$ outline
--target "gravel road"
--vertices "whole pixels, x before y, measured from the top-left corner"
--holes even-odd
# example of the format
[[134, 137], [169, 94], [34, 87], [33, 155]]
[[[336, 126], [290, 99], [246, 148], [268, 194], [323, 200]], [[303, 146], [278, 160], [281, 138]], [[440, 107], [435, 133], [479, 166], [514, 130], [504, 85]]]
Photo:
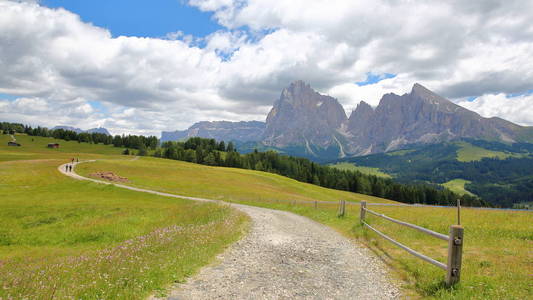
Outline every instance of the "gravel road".
[[[400, 297], [400, 292], [397, 286], [388, 279], [386, 268], [381, 261], [366, 248], [358, 245], [344, 237], [328, 227], [301, 216], [292, 213], [244, 205], [232, 204], [232, 206], [248, 214], [252, 220], [252, 225], [248, 235], [217, 257], [217, 262], [204, 268], [196, 275], [183, 284], [177, 284], [171, 288], [167, 299], [181, 300], [186, 299], [396, 299]], [[142, 192], [147, 192], [165, 196], [205, 201], [212, 201], [208, 199], [187, 197], [131, 187], [119, 184], [114, 185]], [[105, 182], [80, 176], [72, 172], [66, 172], [63, 164], [58, 169], [65, 174], [75, 178], [110, 184]]]

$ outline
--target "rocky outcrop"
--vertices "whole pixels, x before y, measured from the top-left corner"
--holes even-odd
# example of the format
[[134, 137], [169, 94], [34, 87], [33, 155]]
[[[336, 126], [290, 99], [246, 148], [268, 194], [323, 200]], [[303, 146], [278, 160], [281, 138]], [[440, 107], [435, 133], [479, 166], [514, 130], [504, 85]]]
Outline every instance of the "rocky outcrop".
[[324, 148], [336, 143], [335, 138], [336, 129], [346, 122], [347, 118], [344, 109], [336, 99], [329, 96], [322, 95], [313, 90], [310, 86], [302, 81], [297, 81], [292, 83], [289, 87], [284, 89], [268, 115], [266, 121], [266, 129], [262, 142], [266, 145], [281, 148], [293, 145], [304, 145], [308, 148], [312, 145]]
[[436, 143], [461, 138], [470, 138], [499, 140], [509, 142], [515, 142], [518, 138], [518, 133], [521, 127], [510, 122], [497, 118], [483, 118], [478, 114], [468, 110], [432, 92], [419, 84], [415, 84], [410, 93], [400, 96], [392, 93], [384, 95], [374, 111], [363, 105], [359, 112], [359, 106], [351, 115], [348, 122], [348, 131], [353, 137], [349, 142], [348, 150], [354, 154], [364, 154], [388, 151], [396, 149], [407, 144], [424, 143]]

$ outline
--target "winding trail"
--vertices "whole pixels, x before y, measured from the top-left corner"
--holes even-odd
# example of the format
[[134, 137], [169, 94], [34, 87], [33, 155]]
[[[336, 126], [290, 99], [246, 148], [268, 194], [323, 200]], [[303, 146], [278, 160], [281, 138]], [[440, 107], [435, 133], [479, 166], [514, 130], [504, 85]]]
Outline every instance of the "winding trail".
[[[171, 288], [168, 299], [393, 299], [400, 298], [400, 292], [397, 286], [387, 278], [386, 266], [366, 248], [358, 245], [328, 227], [301, 216], [292, 213], [245, 205], [230, 204], [252, 217], [252, 225], [248, 234], [217, 257], [217, 263], [205, 267], [196, 275], [183, 284], [177, 284]], [[58, 167], [59, 172], [76, 179], [91, 181], [104, 184], [110, 184], [131, 190], [165, 196], [199, 201], [220, 202], [216, 200], [182, 196], [144, 189], [83, 177], [73, 172], [65, 172], [66, 164]]]

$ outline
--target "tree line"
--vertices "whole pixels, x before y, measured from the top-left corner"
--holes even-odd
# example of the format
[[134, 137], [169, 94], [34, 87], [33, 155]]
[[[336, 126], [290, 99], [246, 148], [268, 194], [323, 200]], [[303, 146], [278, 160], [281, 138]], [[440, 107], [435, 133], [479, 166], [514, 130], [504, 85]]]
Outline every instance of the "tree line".
[[464, 206], [489, 206], [488, 203], [479, 198], [468, 195], [459, 195], [441, 187], [425, 184], [418, 184], [414, 185], [398, 183], [392, 180], [362, 173], [358, 171], [346, 170], [340, 170], [313, 162], [307, 159], [283, 155], [273, 151], [261, 152], [256, 151], [246, 154], [238, 154], [231, 142], [226, 145], [222, 142], [218, 142], [213, 139], [206, 139], [195, 137], [183, 142], [165, 142], [155, 152], [154, 156], [214, 166], [221, 166], [263, 171], [282, 175], [299, 181], [334, 189], [347, 191], [385, 198], [405, 203], [417, 203], [437, 205], [456, 205], [458, 198]]
[[157, 148], [159, 141], [157, 137], [153, 136], [148, 137], [135, 135], [119, 135], [111, 136], [106, 134], [93, 132], [93, 133], [82, 132], [78, 133], [74, 131], [62, 129], [55, 129], [55, 130], [40, 126], [33, 128], [29, 126], [17, 123], [0, 122], [0, 129], [3, 133], [7, 134], [24, 133], [31, 136], [51, 137], [68, 141], [76, 141], [86, 143], [112, 145], [116, 147], [138, 149], [139, 155], [147, 155], [147, 149], [155, 150]]

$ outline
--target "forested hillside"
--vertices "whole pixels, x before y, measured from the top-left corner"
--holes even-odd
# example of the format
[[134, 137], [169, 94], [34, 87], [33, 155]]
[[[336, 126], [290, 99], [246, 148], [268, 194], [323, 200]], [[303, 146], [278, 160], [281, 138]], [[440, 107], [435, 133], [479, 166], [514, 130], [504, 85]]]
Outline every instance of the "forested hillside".
[[[533, 145], [525, 143], [506, 144], [476, 140], [466, 140], [462, 142], [438, 144], [413, 149], [346, 159], [341, 161], [353, 163], [357, 165], [378, 168], [382, 171], [391, 175], [398, 181], [404, 183], [413, 183], [424, 182], [438, 184], [442, 184], [455, 179], [463, 179], [471, 182], [464, 185], [468, 191], [497, 206], [510, 207], [515, 203], [533, 201]], [[478, 157], [474, 159], [468, 159], [464, 157]]]

